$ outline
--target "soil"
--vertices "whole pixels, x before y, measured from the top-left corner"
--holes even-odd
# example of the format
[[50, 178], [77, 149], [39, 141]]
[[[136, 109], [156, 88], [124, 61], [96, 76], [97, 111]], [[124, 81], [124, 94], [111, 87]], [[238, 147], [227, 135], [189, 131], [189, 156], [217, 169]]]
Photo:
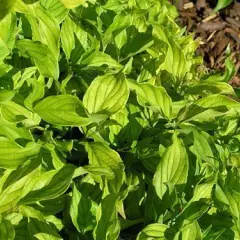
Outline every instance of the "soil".
[[224, 64], [226, 57], [226, 49], [229, 44], [231, 51], [231, 57], [236, 67], [236, 74], [230, 82], [234, 87], [240, 87], [240, 12], [240, 2], [235, 1], [225, 9], [221, 10], [217, 13], [213, 11], [217, 1], [211, 0], [172, 0], [178, 9], [179, 11], [179, 17], [178, 21], [181, 26], [186, 26], [188, 32], [193, 33], [195, 38], [200, 40], [200, 44], [196, 54], [203, 56], [206, 68], [217, 70], [224, 70], [225, 64]]

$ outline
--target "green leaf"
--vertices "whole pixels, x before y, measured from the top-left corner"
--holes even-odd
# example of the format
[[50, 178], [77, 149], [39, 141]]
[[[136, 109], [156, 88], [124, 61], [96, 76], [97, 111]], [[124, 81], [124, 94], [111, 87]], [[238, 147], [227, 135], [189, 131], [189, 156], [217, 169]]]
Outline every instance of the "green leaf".
[[24, 176], [19, 177], [16, 182], [13, 182], [8, 185], [5, 189], [1, 191], [0, 198], [0, 213], [2, 213], [8, 211], [12, 209], [16, 206], [19, 201], [21, 197], [22, 191], [26, 184], [28, 182], [32, 180], [35, 174], [38, 174], [39, 170], [40, 169], [30, 169], [30, 171], [26, 171]]
[[110, 148], [106, 145], [102, 143], [98, 142], [94, 142], [96, 143], [87, 143], [86, 145], [86, 149], [88, 153], [88, 155], [90, 166], [97, 166], [104, 167], [109, 170], [114, 174], [114, 179], [108, 181], [109, 192], [118, 193], [124, 180], [124, 166], [122, 161], [118, 153]]
[[[0, 20], [0, 49], [1, 53], [0, 60], [2, 60], [11, 52], [15, 42], [15, 37], [17, 34], [18, 29], [17, 28], [17, 19], [15, 15], [13, 14], [8, 14], [4, 17], [5, 18]], [[0, 1], [0, 19], [1, 17], [1, 6], [2, 4], [6, 4], [7, 5], [8, 3], [1, 3]], [[10, 0], [9, 3], [13, 2], [13, 1]], [[5, 51], [5, 55], [4, 53]]]
[[102, 65], [107, 65], [108, 67], [113, 68], [117, 70], [119, 70], [123, 68], [123, 66], [109, 55], [105, 53], [99, 51], [93, 50], [95, 51], [90, 50], [90, 52], [86, 52], [81, 58], [78, 62], [78, 64], [81, 64], [84, 69], [89, 69], [104, 66]]
[[199, 240], [203, 239], [202, 237], [202, 233], [199, 225], [197, 221], [193, 221], [193, 222], [188, 223], [184, 225], [179, 233], [175, 236], [174, 240]]
[[95, 223], [94, 218], [95, 220], [96, 205], [88, 196], [84, 196], [77, 188], [74, 184], [74, 186], [72, 196], [72, 198], [70, 208], [70, 214], [74, 225], [80, 233], [84, 234], [86, 232], [94, 229]]
[[211, 82], [223, 82], [228, 83], [233, 77], [235, 73], [235, 65], [230, 58], [229, 56], [225, 61], [225, 71], [223, 75], [222, 72], [222, 71], [218, 73], [214, 73], [214, 74], [209, 76], [205, 76], [204, 81]]
[[45, 83], [44, 78], [45, 77], [41, 76], [37, 79], [32, 79], [31, 83], [32, 89], [32, 90], [24, 101], [24, 105], [29, 109], [33, 109], [33, 104], [38, 100], [44, 97]]
[[15, 3], [16, 3], [16, 0], [1, 0], [0, 3], [0, 20], [4, 18], [12, 9], [13, 8]]
[[22, 124], [26, 127], [30, 127], [35, 126], [39, 124], [40, 120], [39, 116], [37, 114], [33, 113], [20, 105], [12, 101], [10, 101], [2, 103], [1, 108], [1, 110], [2, 118], [7, 121], [11, 123], [15, 123], [22, 122]]
[[58, 61], [56, 57], [52, 54], [48, 46], [42, 43], [25, 39], [23, 40], [19, 40], [16, 42], [16, 46], [19, 50], [20, 52], [25, 53], [30, 57], [31, 57], [42, 75], [47, 77], [51, 77], [57, 80], [59, 76], [59, 70]]
[[86, 4], [84, 3], [88, 0], [60, 0], [64, 5], [66, 8], [70, 9], [78, 7], [80, 5]]
[[[56, 59], [57, 60], [59, 56], [59, 47], [60, 33], [60, 29], [59, 25], [54, 17], [39, 4], [38, 6], [32, 8], [29, 12], [30, 16], [28, 16], [28, 19], [31, 25], [32, 30], [33, 34], [33, 39], [31, 40], [38, 41], [49, 47], [48, 48]], [[34, 18], [31, 17], [33, 16]]]
[[229, 205], [229, 202], [227, 197], [222, 188], [217, 184], [216, 183], [216, 187], [214, 193], [215, 196], [218, 201], [227, 205]]
[[1, 219], [0, 222], [0, 239], [9, 240], [14, 240], [15, 238], [15, 233], [14, 228], [11, 223], [11, 222], [7, 220]]
[[[120, 41], [119, 36], [120, 38], [121, 31], [124, 33], [122, 34], [126, 34], [126, 32], [123, 32], [123, 30], [124, 30], [131, 25], [132, 21], [132, 17], [130, 14], [125, 16], [123, 15], [116, 15], [112, 23], [108, 28], [104, 34], [103, 38], [103, 42], [106, 46], [111, 41], [115, 34], [116, 37], [115, 40]], [[118, 46], [123, 46], [124, 44], [124, 42], [120, 44], [118, 44]], [[122, 47], [118, 47], [120, 48]]]
[[227, 96], [217, 94], [213, 94], [206, 97], [199, 99], [194, 103], [202, 107], [207, 108], [212, 108], [223, 107], [229, 109], [230, 109], [235, 106], [238, 106], [239, 104], [238, 102], [234, 100], [227, 97]]
[[155, 24], [154, 25], [153, 32], [153, 36], [154, 36], [167, 44], [167, 49], [164, 54], [165, 58], [163, 63], [161, 66], [161, 70], [166, 70], [179, 80], [184, 77], [186, 73], [190, 70], [190, 65], [187, 61], [183, 51], [178, 42], [175, 41], [174, 36], [171, 35], [169, 31], [167, 31], [159, 25]]
[[240, 90], [234, 89], [228, 84], [235, 73], [229, 46], [226, 52], [225, 71], [208, 73], [196, 52], [199, 42], [175, 21], [178, 10], [167, 0], [10, 0], [0, 0], [0, 239], [31, 240], [35, 239], [48, 240], [56, 239], [109, 240], [132, 238], [136, 239], [207, 240], [239, 239], [240, 223], [240, 146], [240, 126], [239, 122], [240, 106], [236, 95]]
[[27, 67], [29, 68], [25, 68], [23, 71], [19, 71], [13, 76], [13, 80], [14, 90], [18, 90], [23, 86], [26, 81], [32, 77], [33, 77], [33, 76], [36, 72], [37, 68], [35, 67]]
[[232, 0], [218, 0], [217, 3], [216, 7], [214, 9], [215, 13], [216, 12], [226, 7], [234, 1]]
[[42, 222], [33, 218], [31, 218], [29, 222], [28, 229], [29, 235], [34, 237], [35, 238], [39, 240], [45, 240], [49, 239], [56, 240], [62, 240], [61, 236], [58, 233], [50, 224]]
[[34, 111], [45, 121], [52, 124], [64, 126], [84, 126], [89, 124], [90, 120], [87, 116], [84, 108], [82, 103], [77, 97], [69, 95], [60, 95], [58, 96], [50, 96], [46, 98], [41, 101], [34, 107]]
[[60, 23], [64, 20], [68, 13], [68, 11], [64, 6], [62, 2], [58, 0], [40, 0], [41, 5], [50, 12], [51, 15], [56, 19], [58, 23]]
[[214, 183], [213, 181], [208, 181], [210, 182], [202, 183], [197, 185], [194, 190], [193, 197], [191, 200], [192, 202], [201, 200], [202, 199], [210, 199], [212, 198], [212, 194]]
[[127, 82], [123, 74], [118, 75], [106, 75], [95, 78], [86, 92], [83, 99], [83, 103], [86, 108], [90, 114], [100, 113], [110, 115], [119, 112], [125, 105], [128, 99], [129, 95], [129, 90]]
[[69, 60], [71, 56], [71, 53], [75, 46], [75, 38], [74, 33], [75, 33], [77, 29], [77, 25], [73, 22], [69, 16], [65, 19], [65, 20], [62, 25], [61, 32], [61, 41], [63, 50], [66, 55], [67, 59]]
[[190, 148], [193, 153], [198, 157], [203, 160], [209, 163], [213, 166], [214, 164], [214, 155], [211, 146], [211, 140], [210, 136], [206, 133], [205, 132], [193, 131], [194, 141], [194, 145]]
[[165, 185], [167, 183], [171, 183], [176, 185], [180, 185], [186, 183], [188, 174], [188, 167], [189, 165], [188, 160], [188, 156], [186, 150], [181, 141], [175, 134], [173, 137], [173, 144], [165, 150], [164, 154], [156, 170], [153, 180], [153, 184], [155, 188], [157, 195], [162, 199], [163, 196], [167, 189]]
[[131, 80], [129, 80], [129, 86], [131, 90], [135, 90], [137, 95], [137, 99], [140, 105], [144, 107], [148, 107], [154, 111], [160, 113], [164, 116], [171, 119], [172, 109], [172, 101], [166, 91], [163, 87], [156, 87], [150, 84], [146, 83], [138, 84], [138, 83]]
[[0, 166], [6, 168], [14, 168], [20, 165], [24, 164], [24, 163], [32, 158], [36, 157], [39, 152], [40, 148], [40, 145], [32, 142], [28, 143], [25, 147], [23, 147], [19, 145], [5, 137], [0, 137]]
[[[49, 222], [55, 224], [53, 225], [58, 224], [62, 225], [60, 220], [52, 215], [48, 216], [46, 216], [39, 211], [33, 208], [34, 207], [26, 206], [23, 205], [19, 207], [19, 211], [23, 216], [29, 218], [27, 219], [31, 219], [30, 221], [34, 219], [38, 221], [35, 222], [41, 222], [42, 225], [49, 225], [48, 233], [52, 232], [54, 235], [58, 235], [55, 228], [50, 225]], [[60, 228], [59, 230], [61, 230], [61, 225]]]
[[156, 223], [152, 223], [154, 224], [151, 224], [146, 227], [138, 234], [137, 239], [138, 240], [146, 240], [150, 239], [154, 240], [162, 240], [166, 239], [165, 236], [165, 232], [168, 228], [168, 226], [164, 224]]
[[206, 93], [211, 93], [216, 94], [214, 93], [224, 94], [235, 95], [233, 88], [227, 83], [221, 82], [220, 82], [202, 81], [201, 82], [192, 84], [188, 87], [186, 92], [190, 94], [196, 94], [198, 95]]
[[112, 125], [109, 126], [110, 133], [109, 134], [109, 139], [114, 143], [121, 146], [127, 143], [131, 145], [131, 144], [135, 144], [138, 139], [140, 134], [142, 131], [144, 126], [148, 124], [147, 122], [142, 119], [140, 107], [137, 106], [129, 103], [127, 108], [125, 108], [121, 111], [111, 116], [111, 119], [116, 121], [116, 123]]
[[69, 165], [64, 165], [61, 169], [57, 170], [53, 170], [53, 172], [50, 172], [52, 174], [47, 174], [49, 173], [41, 175], [41, 176], [33, 181], [27, 186], [25, 188], [22, 193], [22, 195], [25, 195], [25, 193], [30, 192], [20, 200], [20, 204], [32, 204], [38, 201], [40, 201], [52, 199], [56, 198], [64, 193], [68, 188], [71, 182], [75, 169], [76, 168], [72, 165], [68, 164]]
[[17, 124], [13, 123], [10, 123], [0, 118], [0, 129], [1, 135], [2, 135], [6, 137], [10, 140], [15, 141], [17, 139], [24, 139], [33, 140], [32, 136], [29, 130], [23, 127], [18, 127]]
[[118, 219], [116, 208], [116, 202], [117, 200], [115, 195], [114, 194], [110, 194], [103, 199], [98, 209], [97, 210], [97, 217], [96, 215], [97, 224], [94, 230], [93, 235], [95, 240], [99, 239], [104, 240], [116, 240], [118, 237], [120, 230], [120, 223]]
[[11, 90], [0, 90], [0, 103], [3, 103], [9, 101], [13, 98], [16, 93], [15, 91]]

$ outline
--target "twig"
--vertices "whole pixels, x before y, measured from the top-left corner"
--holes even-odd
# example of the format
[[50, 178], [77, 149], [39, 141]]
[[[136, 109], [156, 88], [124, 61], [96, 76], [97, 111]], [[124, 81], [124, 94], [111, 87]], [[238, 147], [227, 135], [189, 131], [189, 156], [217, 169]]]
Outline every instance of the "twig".
[[218, 13], [215, 13], [211, 15], [202, 20], [202, 22], [208, 22], [214, 19], [218, 16]]
[[217, 30], [213, 31], [210, 35], [207, 40], [207, 42], [214, 36], [217, 31], [215, 31]]
[[190, 9], [194, 7], [194, 6], [193, 2], [188, 2], [190, 3], [185, 3], [183, 8], [186, 9]]

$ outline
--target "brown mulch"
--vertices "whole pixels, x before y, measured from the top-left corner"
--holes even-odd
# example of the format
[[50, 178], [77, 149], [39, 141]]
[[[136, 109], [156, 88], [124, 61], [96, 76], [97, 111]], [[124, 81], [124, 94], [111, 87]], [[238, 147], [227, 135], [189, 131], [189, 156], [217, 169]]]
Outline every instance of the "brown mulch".
[[240, 87], [240, 13], [240, 2], [234, 2], [229, 6], [218, 13], [217, 14], [212, 11], [216, 4], [213, 0], [172, 0], [177, 7], [179, 11], [180, 16], [178, 20], [182, 26], [186, 26], [188, 32], [194, 33], [195, 37], [201, 41], [197, 52], [197, 54], [203, 57], [205, 64], [209, 69], [219, 70], [223, 70], [225, 66], [226, 53], [225, 52], [228, 45], [231, 47], [231, 57], [236, 67], [237, 75], [231, 80], [232, 86]]

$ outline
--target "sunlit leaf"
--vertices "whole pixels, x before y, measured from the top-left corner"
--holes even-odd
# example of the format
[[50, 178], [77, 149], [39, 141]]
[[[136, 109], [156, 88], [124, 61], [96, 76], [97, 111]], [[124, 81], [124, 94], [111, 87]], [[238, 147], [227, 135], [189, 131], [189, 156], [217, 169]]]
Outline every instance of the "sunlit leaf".
[[110, 75], [105, 76], [97, 77], [91, 84], [84, 96], [83, 103], [86, 108], [90, 114], [100, 113], [103, 114], [109, 114], [107, 115], [113, 114], [121, 110], [125, 105], [128, 99], [129, 94], [129, 90], [127, 82], [123, 75], [116, 75], [118, 76]]
[[52, 124], [66, 126], [82, 126], [86, 125], [90, 123], [90, 119], [87, 116], [82, 103], [78, 98], [73, 96], [67, 95], [61, 95], [57, 96], [51, 96], [46, 98], [37, 104], [34, 108], [34, 110], [43, 120]]
[[160, 198], [162, 198], [167, 189], [165, 185], [166, 183], [170, 183], [174, 184], [179, 185], [186, 183], [188, 174], [188, 169], [189, 165], [188, 160], [188, 156], [186, 150], [181, 141], [176, 135], [174, 135], [173, 140], [173, 144], [165, 150], [164, 154], [156, 170], [153, 180], [153, 182], [156, 192]]

